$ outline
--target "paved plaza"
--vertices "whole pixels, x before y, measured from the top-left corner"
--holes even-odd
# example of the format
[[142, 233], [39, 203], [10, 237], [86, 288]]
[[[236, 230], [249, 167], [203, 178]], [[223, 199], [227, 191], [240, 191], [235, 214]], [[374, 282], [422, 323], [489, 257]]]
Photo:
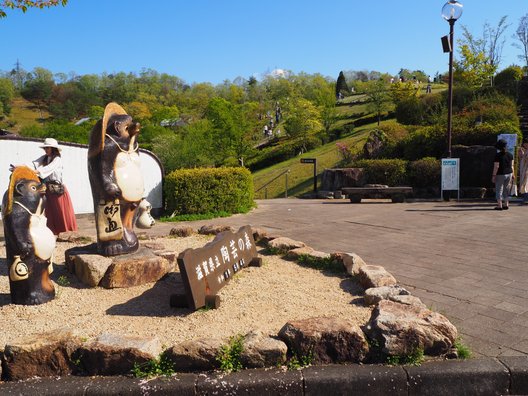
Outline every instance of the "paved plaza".
[[494, 202], [441, 201], [393, 204], [388, 201], [365, 201], [360, 204], [352, 204], [347, 200], [322, 200], [276, 199], [258, 201], [258, 208], [246, 215], [238, 215], [228, 218], [197, 222], [194, 225], [212, 223], [239, 226], [246, 224], [263, 227], [272, 232], [305, 242], [315, 249], [327, 252], [344, 251], [357, 253], [369, 264], [381, 265], [394, 275], [400, 283], [421, 299], [429, 307], [447, 316], [457, 327], [465, 344], [469, 346], [474, 356], [507, 356], [528, 355], [528, 208], [513, 203], [509, 211], [493, 211]]
[[[369, 264], [381, 265], [394, 275], [400, 283], [418, 297], [429, 307], [445, 315], [457, 326], [464, 344], [468, 345], [475, 356], [507, 356], [528, 355], [528, 252], [526, 244], [528, 229], [528, 208], [513, 204], [509, 211], [493, 211], [493, 202], [439, 202], [420, 202], [393, 204], [388, 201], [365, 201], [360, 204], [352, 204], [345, 200], [274, 199], [257, 201], [258, 207], [249, 214], [187, 223], [195, 228], [203, 224], [227, 224], [237, 227], [248, 224], [265, 228], [271, 233], [299, 240], [318, 250], [327, 252], [344, 251], [357, 253]], [[79, 216], [81, 234], [95, 236], [93, 216]], [[158, 223], [148, 234], [166, 236], [175, 223]]]

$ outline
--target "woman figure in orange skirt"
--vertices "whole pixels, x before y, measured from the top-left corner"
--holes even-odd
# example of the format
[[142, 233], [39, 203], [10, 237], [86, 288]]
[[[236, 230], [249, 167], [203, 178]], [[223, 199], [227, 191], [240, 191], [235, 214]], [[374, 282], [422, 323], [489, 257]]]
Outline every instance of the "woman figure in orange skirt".
[[[71, 231], [77, 231], [77, 224], [70, 196], [66, 187], [62, 182], [63, 165], [60, 152], [61, 150], [56, 140], [52, 138], [46, 138], [44, 142], [40, 147], [44, 149], [45, 154], [33, 162], [35, 169], [42, 181], [46, 183], [46, 201], [45, 212], [47, 219], [47, 227], [52, 230], [53, 234], [58, 235], [62, 232]], [[60, 186], [62, 185], [63, 192], [60, 194]]]

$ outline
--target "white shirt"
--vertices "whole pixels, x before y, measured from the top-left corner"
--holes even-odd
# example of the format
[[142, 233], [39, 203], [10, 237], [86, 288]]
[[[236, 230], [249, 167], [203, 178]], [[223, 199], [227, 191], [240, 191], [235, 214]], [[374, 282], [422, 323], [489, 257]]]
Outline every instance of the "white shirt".
[[40, 178], [44, 179], [48, 178], [48, 181], [58, 181], [62, 183], [63, 164], [60, 156], [56, 156], [50, 163], [47, 163], [49, 159], [45, 154], [36, 160], [32, 162]]

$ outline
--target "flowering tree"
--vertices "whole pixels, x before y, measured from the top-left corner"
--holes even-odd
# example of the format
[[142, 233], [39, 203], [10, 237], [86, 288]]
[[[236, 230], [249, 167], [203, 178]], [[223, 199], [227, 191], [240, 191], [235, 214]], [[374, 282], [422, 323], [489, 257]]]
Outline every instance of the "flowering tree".
[[4, 10], [5, 9], [20, 9], [24, 12], [26, 12], [28, 8], [35, 7], [42, 9], [42, 8], [54, 6], [61, 4], [66, 5], [68, 0], [6, 0], [2, 0], [0, 3], [0, 18], [8, 16]]

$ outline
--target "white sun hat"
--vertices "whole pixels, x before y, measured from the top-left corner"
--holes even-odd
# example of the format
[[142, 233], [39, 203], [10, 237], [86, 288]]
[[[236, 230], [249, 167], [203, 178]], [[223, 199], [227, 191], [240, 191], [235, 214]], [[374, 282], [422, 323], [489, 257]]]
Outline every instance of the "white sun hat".
[[59, 147], [57, 140], [53, 138], [46, 138], [43, 144], [38, 147], [43, 148], [49, 147], [58, 149], [59, 151], [63, 150]]

